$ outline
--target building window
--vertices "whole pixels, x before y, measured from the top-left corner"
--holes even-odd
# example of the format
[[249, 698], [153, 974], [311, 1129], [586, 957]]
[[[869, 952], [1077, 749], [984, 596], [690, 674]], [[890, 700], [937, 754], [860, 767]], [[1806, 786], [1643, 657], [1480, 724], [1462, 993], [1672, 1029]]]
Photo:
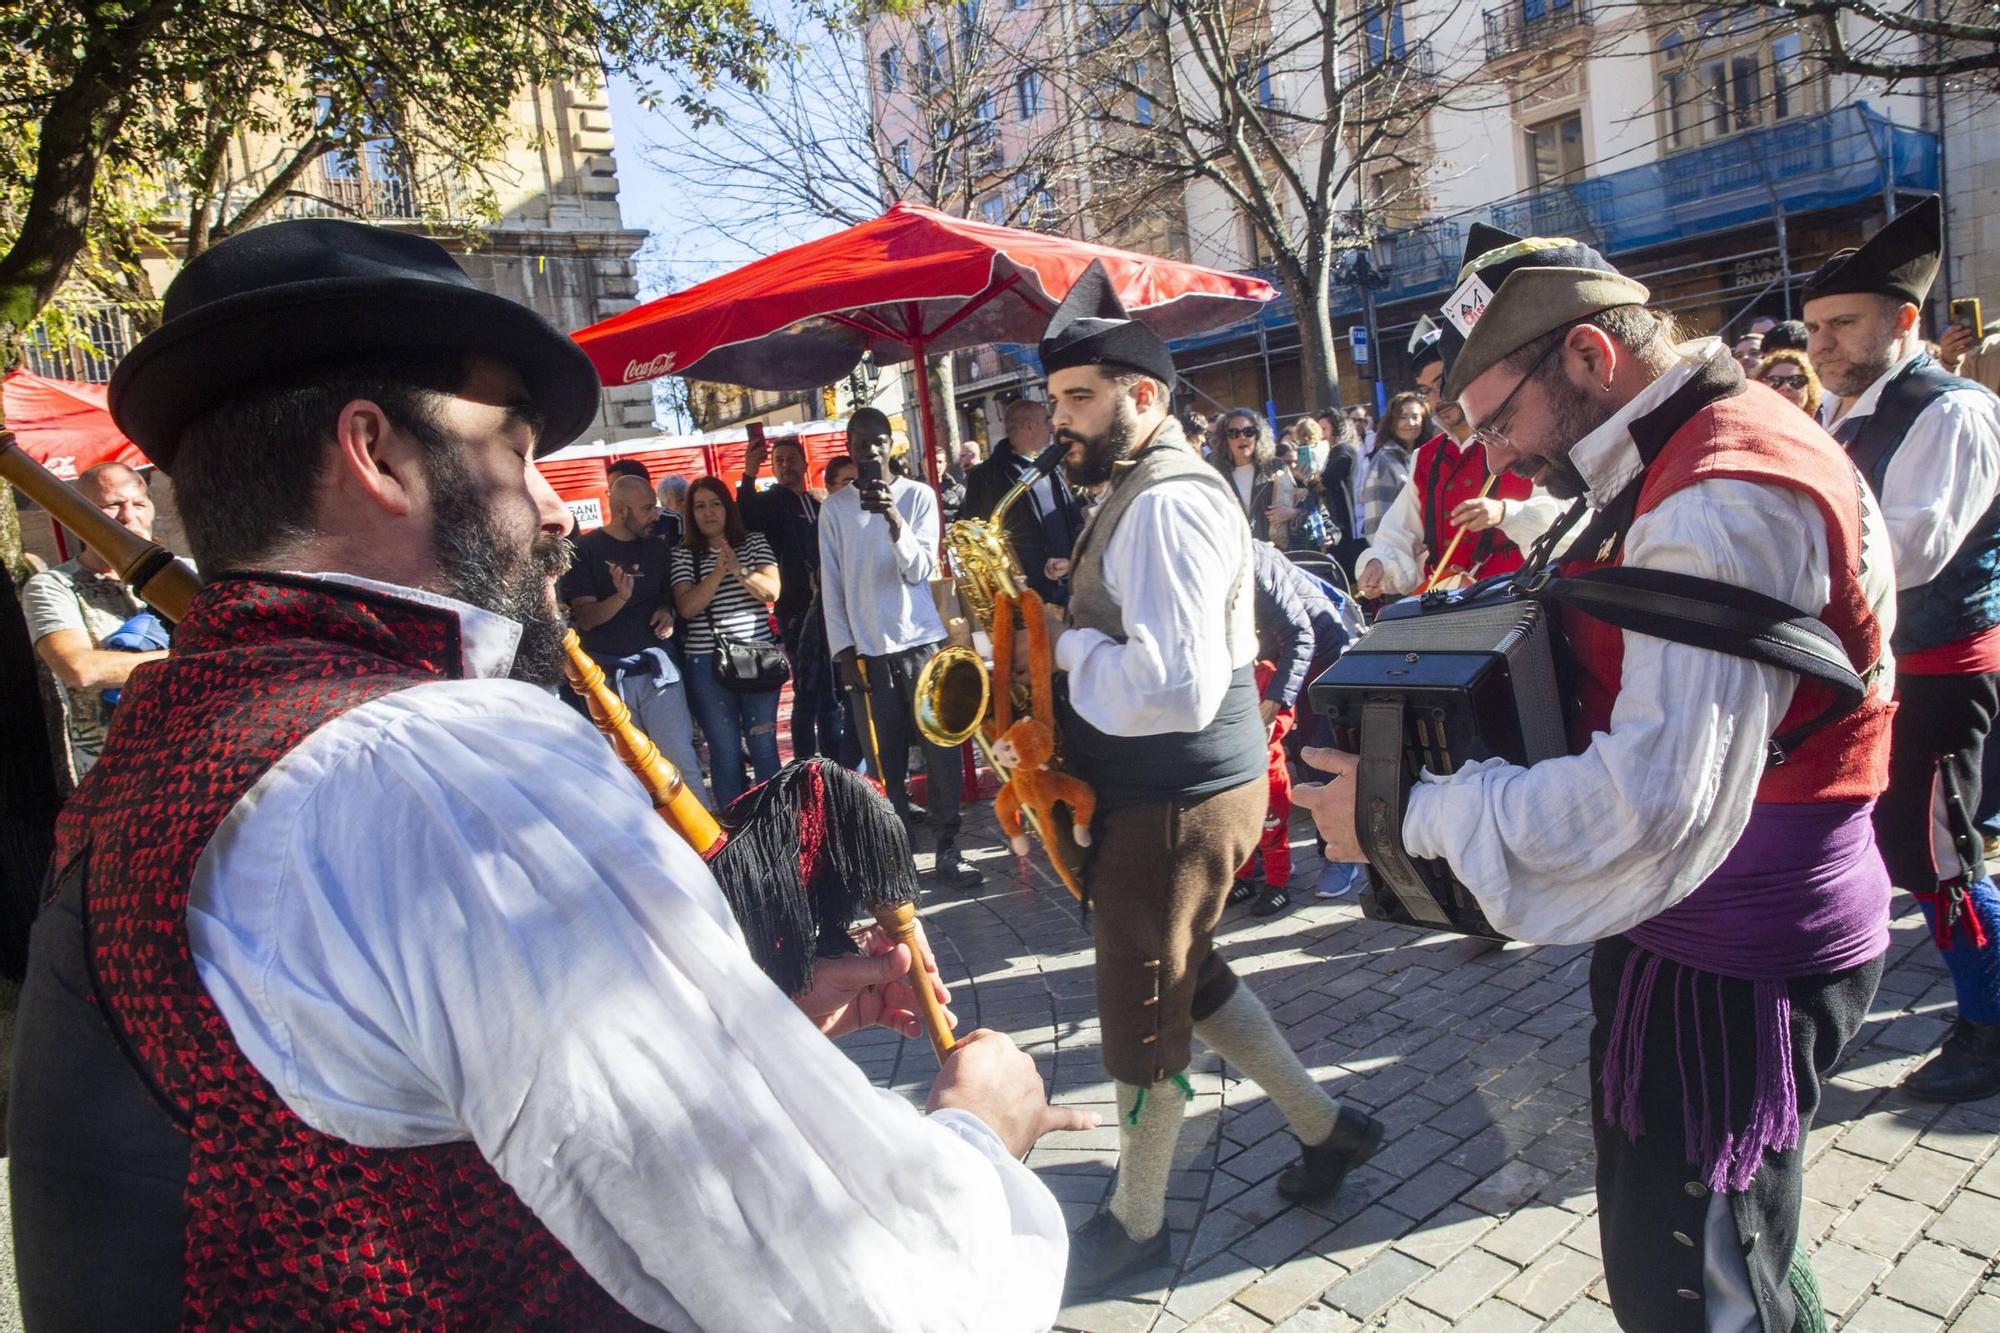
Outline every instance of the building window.
[[961, 47], [967, 51], [973, 50], [984, 36], [981, 14], [980, 0], [959, 0], [959, 16]]
[[1131, 68], [1131, 82], [1135, 85], [1134, 100], [1134, 121], [1141, 126], [1151, 126], [1154, 122], [1154, 102], [1146, 88], [1150, 72], [1147, 62], [1137, 61]]
[[1527, 127], [1526, 138], [1531, 188], [1540, 188], [1570, 179], [1580, 174], [1585, 166], [1581, 114], [1574, 113]]
[[899, 177], [899, 183], [909, 181], [914, 178], [910, 145], [907, 140], [900, 140], [893, 147], [893, 162]]
[[1398, 3], [1379, 5], [1364, 10], [1362, 16], [1367, 63], [1372, 67], [1390, 60], [1401, 60], [1406, 52], [1404, 17], [1402, 5]]
[[1239, 212], [1239, 253], [1245, 268], [1256, 269], [1271, 267], [1273, 259], [1271, 247], [1263, 231], [1251, 218], [1247, 212]]
[[879, 56], [880, 82], [884, 93], [894, 93], [899, 91], [901, 74], [900, 56], [896, 48], [885, 48]]
[[1042, 79], [1036, 72], [1030, 71], [1021, 74], [1016, 83], [1017, 102], [1020, 118], [1024, 121], [1032, 120], [1040, 112], [1042, 104]]
[[918, 34], [918, 80], [926, 88], [935, 88], [943, 79], [943, 51], [934, 28], [928, 24], [921, 27]]
[[997, 226], [1005, 226], [1008, 215], [1008, 204], [1001, 196], [991, 196], [981, 201], [979, 206], [981, 214], [985, 221]]
[[1370, 180], [1371, 209], [1386, 227], [1393, 229], [1409, 228], [1422, 221], [1425, 215], [1424, 201], [1418, 188], [1414, 169], [1409, 166], [1400, 166], [1377, 172]]
[[1662, 143], [1670, 150], [1695, 146], [1727, 135], [1816, 112], [1824, 106], [1824, 80], [1808, 68], [1803, 40], [1797, 31], [1770, 35], [1756, 24], [1746, 26], [1714, 15], [1690, 36], [1678, 29], [1664, 35], [1656, 46]]
[[1771, 112], [1774, 119], [1784, 119], [1804, 111], [1800, 95], [1807, 81], [1801, 37], [1794, 32], [1775, 38], [1771, 44], [1771, 72], [1772, 94]]
[[[414, 218], [417, 213], [411, 164], [390, 117], [370, 111], [363, 114], [360, 143], [348, 142], [323, 154], [319, 160], [320, 175], [319, 192], [347, 215], [380, 218]], [[323, 96], [317, 99], [317, 122], [335, 136], [346, 137], [349, 125], [335, 123], [332, 100]]]

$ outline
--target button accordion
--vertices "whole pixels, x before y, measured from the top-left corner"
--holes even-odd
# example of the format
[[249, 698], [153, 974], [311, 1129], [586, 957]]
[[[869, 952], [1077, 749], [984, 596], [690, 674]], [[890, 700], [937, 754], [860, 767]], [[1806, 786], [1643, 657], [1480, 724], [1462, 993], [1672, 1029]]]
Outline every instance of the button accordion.
[[1505, 939], [1487, 920], [1477, 900], [1443, 860], [1411, 856], [1402, 839], [1406, 797], [1422, 770], [1443, 775], [1490, 758], [1521, 766], [1567, 754], [1566, 692], [1558, 678], [1553, 606], [1521, 596], [1507, 579], [1495, 579], [1460, 590], [1400, 601], [1387, 606], [1373, 626], [1311, 686], [1309, 704], [1331, 721], [1337, 747], [1360, 756], [1356, 788], [1358, 837], [1369, 863], [1369, 884], [1360, 897], [1365, 916], [1423, 929]]

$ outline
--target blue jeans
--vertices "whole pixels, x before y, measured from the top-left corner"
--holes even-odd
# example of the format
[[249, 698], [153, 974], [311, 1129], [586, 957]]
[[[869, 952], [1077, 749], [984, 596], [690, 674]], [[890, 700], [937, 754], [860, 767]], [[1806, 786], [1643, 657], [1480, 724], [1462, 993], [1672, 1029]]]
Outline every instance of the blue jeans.
[[718, 807], [728, 806], [747, 789], [741, 761], [746, 743], [755, 780], [760, 783], [774, 777], [780, 765], [775, 727], [781, 691], [738, 693], [721, 685], [714, 676], [715, 653], [687, 653], [686, 689], [694, 715], [708, 743], [710, 758], [710, 782]]

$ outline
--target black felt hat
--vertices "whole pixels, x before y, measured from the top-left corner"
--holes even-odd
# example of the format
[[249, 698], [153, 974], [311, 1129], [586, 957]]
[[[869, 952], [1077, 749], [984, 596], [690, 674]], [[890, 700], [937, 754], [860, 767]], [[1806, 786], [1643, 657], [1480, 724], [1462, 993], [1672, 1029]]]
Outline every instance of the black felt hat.
[[601, 399], [598, 377], [582, 349], [533, 310], [478, 287], [439, 244], [420, 236], [338, 219], [297, 219], [257, 227], [224, 240], [183, 267], [166, 290], [162, 324], [120, 360], [109, 385], [109, 409], [118, 426], [153, 462], [171, 474], [181, 435], [191, 420], [230, 395], [272, 376], [322, 364], [411, 350], [438, 348], [492, 356], [518, 371], [545, 424], [538, 454], [566, 445], [590, 425]]
[[1441, 348], [1442, 331], [1427, 314], [1421, 318], [1413, 329], [1407, 344], [1407, 351], [1411, 359], [1410, 369], [1413, 374], [1444, 358]]
[[1101, 261], [1094, 260], [1076, 281], [1051, 318], [1038, 349], [1044, 373], [1085, 365], [1113, 366], [1143, 372], [1172, 388], [1176, 382], [1175, 367], [1165, 342], [1150, 327], [1130, 317], [1121, 304]]
[[1879, 294], [1922, 306], [1938, 271], [1943, 238], [1943, 218], [1939, 196], [1933, 195], [1896, 215], [1861, 246], [1844, 249], [1826, 260], [1804, 285], [1805, 300], [1844, 294]]

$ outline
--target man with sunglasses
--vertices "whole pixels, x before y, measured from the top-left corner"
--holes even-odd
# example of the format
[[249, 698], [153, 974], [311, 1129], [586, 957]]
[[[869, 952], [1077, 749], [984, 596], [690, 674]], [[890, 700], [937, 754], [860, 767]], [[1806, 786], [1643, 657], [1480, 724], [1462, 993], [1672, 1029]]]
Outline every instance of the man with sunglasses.
[[1440, 394], [1445, 369], [1439, 328], [1425, 317], [1409, 339], [1417, 390], [1442, 431], [1415, 451], [1408, 480], [1374, 532], [1357, 565], [1357, 587], [1363, 597], [1411, 594], [1426, 586], [1447, 550], [1452, 551], [1451, 569], [1471, 580], [1514, 572], [1523, 562], [1523, 554], [1554, 522], [1565, 506], [1525, 478], [1508, 472], [1494, 477], [1461, 409]]
[[1812, 359], [1831, 396], [1821, 414], [1879, 499], [1893, 552], [1898, 608], [1893, 646], [1898, 664], [1889, 786], [1876, 809], [1877, 832], [1891, 879], [1919, 900], [1954, 983], [1958, 1011], [1938, 1053], [1903, 1081], [1904, 1091], [1927, 1101], [1977, 1100], [2000, 1092], [2000, 902], [1975, 828], [1983, 755], [2000, 702], [2000, 399], [1981, 385], [1949, 374], [1922, 349], [1919, 313], [1938, 269], [1943, 238], [1941, 209], [1935, 196], [1906, 210], [1862, 246], [1831, 257], [1806, 283], [1804, 309]]
[[[1537, 943], [1592, 943], [1592, 1069], [1600, 1228], [1610, 1296], [1621, 1326], [1670, 1333], [1789, 1329], [1816, 1304], [1816, 1290], [1796, 1253], [1806, 1136], [1832, 1063], [1866, 1017], [1888, 943], [1888, 882], [1873, 841], [1870, 806], [1887, 781], [1890, 658], [1885, 646], [1895, 614], [1887, 534], [1853, 468], [1823, 431], [1744, 375], [1720, 339], [1677, 346], [1670, 319], [1645, 308], [1649, 292], [1578, 241], [1518, 238], [1477, 226], [1448, 313], [1446, 394], [1463, 408], [1492, 460], [1596, 510], [1563, 574], [1618, 564], [1705, 578], [1784, 602], [1832, 629], [1867, 688], [1860, 705], [1830, 721], [1822, 688], [1737, 655], [1621, 630], [1579, 614], [1562, 615], [1578, 683], [1571, 754], [1524, 768], [1495, 760], [1419, 779], [1408, 793], [1404, 841], [1411, 855], [1444, 858], [1501, 931]], [[1357, 860], [1353, 757], [1315, 749], [1305, 757], [1335, 780], [1294, 792], [1327, 837], [1329, 856]]]

